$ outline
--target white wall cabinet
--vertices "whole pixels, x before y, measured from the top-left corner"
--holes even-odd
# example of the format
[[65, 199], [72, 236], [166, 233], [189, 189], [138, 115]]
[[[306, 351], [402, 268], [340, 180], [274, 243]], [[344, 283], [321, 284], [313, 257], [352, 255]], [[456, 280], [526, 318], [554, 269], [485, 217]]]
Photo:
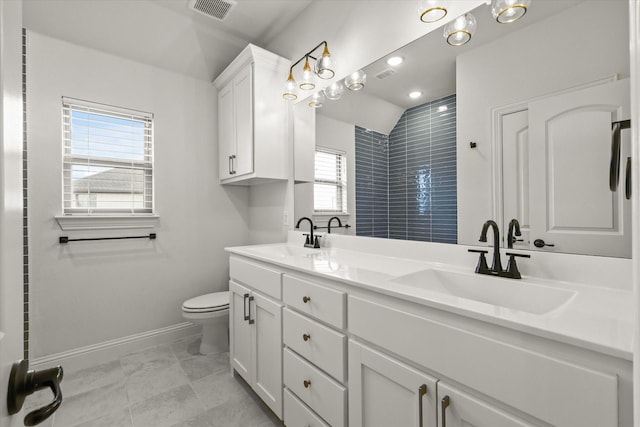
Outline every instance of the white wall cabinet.
[[282, 83], [286, 78], [289, 66], [288, 60], [256, 46], [249, 44], [220, 75], [213, 83], [218, 91], [218, 137], [219, 155], [218, 162], [220, 182], [224, 184], [249, 185], [288, 179], [291, 170], [292, 154], [288, 133], [290, 108], [281, 95]]
[[[255, 289], [261, 287], [279, 274], [269, 269], [264, 269], [256, 264], [237, 261], [232, 263], [231, 274], [232, 278], [229, 285], [230, 295], [230, 357], [232, 369], [244, 378], [257, 394], [279, 418], [283, 418], [282, 347], [282, 304], [278, 301], [268, 297]], [[238, 267], [244, 271], [235, 275], [245, 280], [242, 285], [233, 276]]]

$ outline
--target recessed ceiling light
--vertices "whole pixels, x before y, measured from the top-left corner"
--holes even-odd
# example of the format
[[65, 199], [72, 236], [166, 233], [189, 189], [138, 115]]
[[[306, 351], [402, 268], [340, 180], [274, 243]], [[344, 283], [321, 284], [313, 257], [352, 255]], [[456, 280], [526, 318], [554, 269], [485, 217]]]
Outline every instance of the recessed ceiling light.
[[409, 93], [409, 97], [413, 99], [415, 99], [420, 97], [424, 94], [423, 93], [422, 91], [413, 91]]
[[400, 56], [395, 56], [388, 58], [387, 63], [387, 64], [391, 66], [396, 66], [400, 64], [404, 61], [404, 58]]

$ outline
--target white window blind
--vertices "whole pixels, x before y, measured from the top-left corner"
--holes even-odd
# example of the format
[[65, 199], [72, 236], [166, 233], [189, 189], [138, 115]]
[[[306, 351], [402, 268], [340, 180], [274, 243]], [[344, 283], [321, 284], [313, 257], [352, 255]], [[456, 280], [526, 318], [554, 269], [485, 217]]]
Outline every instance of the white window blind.
[[324, 148], [318, 147], [315, 152], [314, 206], [314, 211], [319, 214], [326, 213], [347, 213], [347, 181], [346, 158], [344, 153]]
[[63, 197], [64, 215], [153, 214], [153, 114], [136, 111], [67, 98], [63, 98], [63, 129], [64, 151], [63, 166], [64, 184]]

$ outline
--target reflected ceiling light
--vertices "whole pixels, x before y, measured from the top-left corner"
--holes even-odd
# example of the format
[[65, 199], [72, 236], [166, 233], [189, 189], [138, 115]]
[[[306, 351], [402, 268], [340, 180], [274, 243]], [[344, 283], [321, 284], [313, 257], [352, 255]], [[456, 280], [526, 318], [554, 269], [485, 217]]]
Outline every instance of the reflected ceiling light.
[[423, 94], [423, 92], [418, 90], [419, 91], [414, 91], [410, 92], [408, 96], [413, 99], [416, 99], [422, 96]]
[[345, 84], [347, 88], [352, 91], [357, 91], [363, 89], [365, 85], [366, 81], [366, 75], [363, 70], [358, 70], [345, 78]]
[[445, 6], [445, 2], [441, 0], [421, 0], [418, 11], [421, 21], [427, 23], [432, 23], [440, 20], [447, 15], [447, 9]]
[[491, 5], [491, 13], [498, 23], [511, 23], [521, 18], [527, 11], [530, 1], [531, 0], [492, 0]]
[[459, 17], [445, 25], [443, 34], [448, 44], [455, 46], [465, 45], [471, 38], [473, 33], [476, 29], [477, 24], [475, 18], [472, 14], [468, 13]]
[[284, 99], [289, 100], [293, 100], [297, 99], [297, 85], [293, 76], [293, 72], [290, 72], [287, 80], [285, 84], [285, 89], [283, 95], [282, 95]]
[[[327, 42], [323, 41], [316, 46], [291, 65], [288, 78], [285, 83], [284, 91], [282, 97], [288, 100], [293, 100], [297, 99], [297, 94], [295, 90], [295, 80], [293, 74], [293, 69], [304, 60], [303, 74], [298, 87], [303, 90], [311, 90], [315, 88], [315, 76], [324, 79], [330, 79], [334, 77], [335, 73], [334, 69], [335, 63], [329, 51]], [[322, 46], [325, 46], [320, 59], [313, 55], [316, 50]], [[315, 61], [313, 69], [309, 60]]]
[[[308, 56], [306, 58], [301, 81], [298, 87], [303, 90], [311, 90], [315, 88], [314, 75], [312, 71], [309, 63]], [[290, 72], [291, 74], [291, 69]]]
[[404, 58], [401, 56], [394, 56], [387, 59], [387, 64], [391, 66], [396, 66], [400, 64], [404, 61]]
[[437, 111], [439, 112], [443, 112], [448, 110], [448, 106], [446, 105], [442, 105], [438, 107]]
[[323, 91], [321, 91], [314, 93], [310, 98], [308, 104], [311, 107], [315, 108], [319, 108], [323, 107], [325, 98]]
[[340, 81], [332, 83], [329, 87], [324, 88], [323, 92], [327, 99], [332, 100], [336, 100], [340, 99], [344, 90], [344, 86]]

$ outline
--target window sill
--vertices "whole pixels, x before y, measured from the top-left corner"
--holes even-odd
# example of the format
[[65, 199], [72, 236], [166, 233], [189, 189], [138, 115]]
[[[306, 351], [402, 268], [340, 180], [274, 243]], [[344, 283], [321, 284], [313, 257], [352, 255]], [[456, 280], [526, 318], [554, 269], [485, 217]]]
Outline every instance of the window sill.
[[85, 230], [108, 229], [129, 229], [154, 228], [159, 221], [159, 215], [123, 216], [95, 216], [73, 215], [65, 215], [63, 216], [56, 216], [55, 219], [62, 230]]

